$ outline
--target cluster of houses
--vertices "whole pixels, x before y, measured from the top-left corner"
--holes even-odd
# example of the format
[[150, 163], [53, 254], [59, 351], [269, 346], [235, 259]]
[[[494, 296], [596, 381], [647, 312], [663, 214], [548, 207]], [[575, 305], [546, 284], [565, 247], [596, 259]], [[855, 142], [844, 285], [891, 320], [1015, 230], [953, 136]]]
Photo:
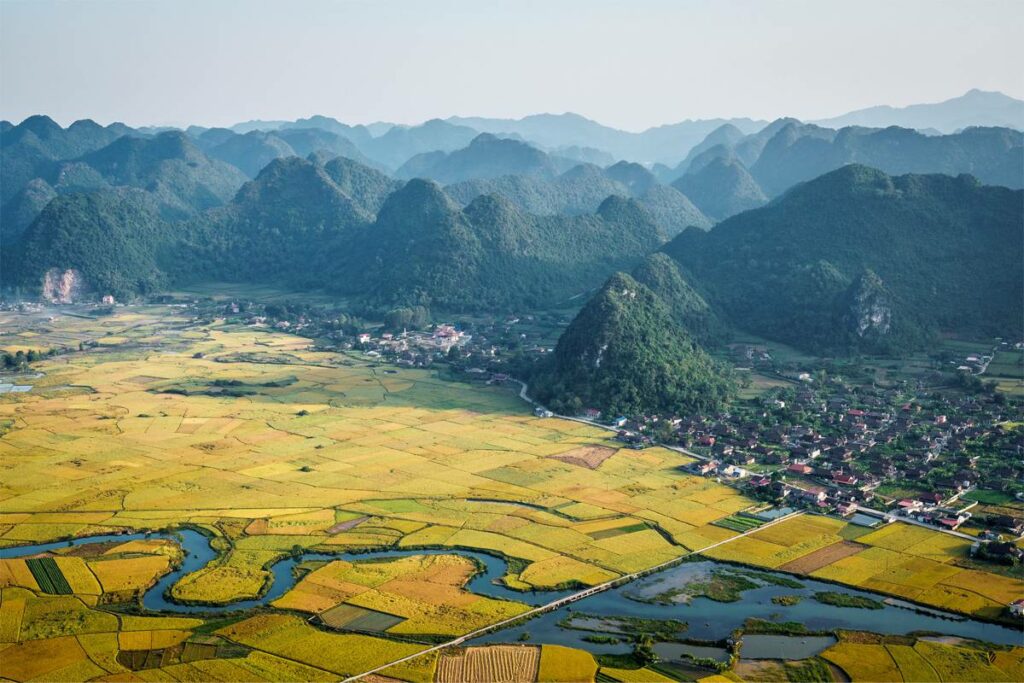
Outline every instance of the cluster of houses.
[[423, 367], [429, 366], [436, 360], [446, 357], [452, 348], [460, 348], [469, 343], [471, 336], [451, 325], [440, 324], [427, 331], [404, 331], [400, 333], [385, 332], [377, 336], [367, 332], [356, 335], [354, 344], [349, 344], [349, 348], [358, 348], [370, 357], [380, 357], [400, 365]]
[[[953, 397], [908, 387], [885, 388], [852, 386], [832, 380], [825, 383], [811, 382], [770, 393], [753, 406], [735, 406], [731, 412], [707, 416], [646, 416], [609, 422], [619, 429], [619, 439], [631, 443], [648, 443], [648, 436], [657, 432], [659, 442], [685, 447], [703, 458], [690, 468], [698, 475], [744, 480], [744, 486], [759, 497], [851, 515], [877, 498], [877, 489], [884, 484], [901, 481], [915, 484], [923, 491], [913, 506], [894, 510], [920, 522], [955, 530], [971, 516], [950, 506], [963, 494], [979, 486], [1000, 490], [1009, 487], [1024, 474], [1024, 444], [985, 467], [964, 445], [994, 434], [1006, 408], [989, 395]], [[1011, 519], [1005, 528], [1011, 532], [1015, 525]]]
[[956, 530], [971, 518], [972, 514], [969, 510], [977, 504], [972, 503], [961, 508], [950, 507], [957, 496], [953, 496], [948, 500], [944, 500], [941, 494], [935, 493], [926, 493], [915, 499], [903, 499], [897, 502], [891, 513], [896, 516], [950, 530]]

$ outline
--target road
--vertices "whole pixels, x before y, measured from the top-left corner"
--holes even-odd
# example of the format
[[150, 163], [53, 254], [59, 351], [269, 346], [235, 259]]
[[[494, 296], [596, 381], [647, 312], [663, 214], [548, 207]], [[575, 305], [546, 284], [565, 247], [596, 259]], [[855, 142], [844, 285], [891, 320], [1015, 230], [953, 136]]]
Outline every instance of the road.
[[[618, 429], [595, 421], [579, 417], [563, 415], [552, 413], [552, 417], [576, 422], [584, 424], [607, 431], [618, 433]], [[657, 443], [655, 445], [692, 457], [696, 459], [705, 461], [709, 458], [681, 447]], [[511, 379], [522, 386], [518, 396], [525, 401], [533, 405], [539, 405], [537, 401], [531, 398], [528, 394], [528, 385], [523, 381], [516, 379]]]
[[664, 563], [594, 586], [534, 608], [511, 618], [503, 620], [440, 644], [428, 648], [408, 656], [387, 663], [344, 679], [343, 683], [347, 683], [358, 680], [365, 676], [378, 673], [392, 666], [410, 661], [433, 652], [460, 645], [467, 641], [505, 627], [513, 623], [554, 610], [604, 591], [629, 582], [643, 576], [648, 575], [682, 562], [687, 557], [705, 552], [736, 540], [754, 532], [759, 531], [804, 514], [804, 511], [797, 511], [732, 537], [687, 553]]

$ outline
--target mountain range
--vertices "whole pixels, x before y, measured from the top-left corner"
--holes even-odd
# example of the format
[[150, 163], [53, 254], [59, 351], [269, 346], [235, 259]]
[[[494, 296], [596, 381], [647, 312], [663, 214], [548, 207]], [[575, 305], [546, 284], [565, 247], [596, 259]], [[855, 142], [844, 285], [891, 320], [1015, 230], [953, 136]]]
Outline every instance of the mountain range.
[[596, 130], [572, 117], [531, 118], [528, 125], [483, 134], [464, 122], [432, 121], [421, 126], [353, 127], [322, 116], [273, 126], [274, 130], [203, 129], [146, 131], [82, 120], [64, 129], [43, 115], [15, 124], [0, 122], [2, 286], [39, 290], [68, 275], [80, 290], [127, 298], [191, 280], [229, 280], [329, 291], [371, 311], [384, 312], [395, 306], [426, 305], [445, 311], [505, 311], [576, 303], [619, 270], [656, 295], [676, 325], [698, 344], [717, 344], [735, 327], [821, 353], [898, 352], [921, 347], [940, 332], [1019, 335], [1021, 211], [1024, 176], [1024, 134], [1010, 128], [972, 127], [944, 136], [895, 127], [833, 129], [783, 118], [749, 132], [735, 122], [718, 122], [675, 163], [649, 166], [627, 161], [599, 165], [584, 160], [609, 158], [571, 135], [548, 150], [524, 136], [553, 135], [552, 130]]
[[1024, 102], [1001, 93], [972, 89], [963, 95], [936, 103], [916, 104], [900, 108], [884, 105], [857, 110], [836, 117], [812, 121], [818, 125], [833, 128], [852, 126], [884, 128], [894, 126], [949, 134], [972, 126], [1005, 127], [1020, 130], [1024, 129]]
[[921, 347], [934, 332], [1021, 336], [1024, 283], [1021, 255], [1024, 251], [1024, 191], [984, 185], [971, 176], [917, 175], [892, 176], [864, 166], [850, 165], [796, 186], [764, 207], [742, 213], [716, 225], [711, 231], [689, 229], [663, 247], [715, 311], [730, 323], [760, 335], [818, 352], [902, 352]]

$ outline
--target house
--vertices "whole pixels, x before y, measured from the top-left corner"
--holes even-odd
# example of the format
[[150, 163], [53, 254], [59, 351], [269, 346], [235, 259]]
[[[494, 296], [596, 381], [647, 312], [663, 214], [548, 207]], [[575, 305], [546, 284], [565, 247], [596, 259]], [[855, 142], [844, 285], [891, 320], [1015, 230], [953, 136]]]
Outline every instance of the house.
[[835, 483], [844, 486], [852, 486], [857, 485], [858, 477], [851, 473], [833, 472], [832, 478]]
[[583, 417], [591, 420], [595, 420], [599, 419], [601, 415], [601, 411], [594, 408], [586, 408], [583, 412]]
[[619, 416], [612, 421], [611, 425], [620, 428], [625, 426], [627, 422], [627, 418], [623, 416]]
[[451, 325], [442, 324], [437, 326], [433, 332], [433, 337], [436, 339], [456, 339], [463, 335]]
[[803, 464], [793, 463], [787, 467], [786, 471], [796, 474], [805, 475], [809, 475], [813, 472], [813, 468], [807, 465]]
[[720, 462], [712, 460], [710, 461], [699, 461], [693, 464], [692, 468], [693, 472], [702, 476], [708, 476], [717, 472]]
[[857, 508], [856, 504], [852, 503], [841, 503], [836, 507], [837, 511], [841, 516], [846, 517], [853, 515], [856, 512]]
[[989, 517], [990, 524], [997, 528], [1001, 528], [1018, 536], [1024, 534], [1024, 519], [1012, 517], [1008, 515], [995, 515]]
[[534, 408], [534, 415], [538, 417], [545, 418], [549, 418], [553, 416], [553, 412], [539, 405]]
[[827, 495], [824, 489], [817, 488], [811, 488], [807, 489], [797, 489], [796, 494], [800, 500], [817, 504], [825, 503], [827, 499]]
[[744, 469], [734, 465], [730, 464], [719, 468], [719, 473], [725, 476], [733, 478], [745, 478], [749, 473]]
[[369, 333], [362, 333], [357, 336], [358, 343], [362, 344], [366, 344], [370, 342], [372, 337]]
[[953, 530], [955, 530], [962, 524], [962, 520], [960, 518], [946, 517], [942, 517], [938, 519], [938, 524], [943, 527]]
[[1013, 601], [1009, 606], [1009, 610], [1012, 616], [1024, 616], [1024, 598]]

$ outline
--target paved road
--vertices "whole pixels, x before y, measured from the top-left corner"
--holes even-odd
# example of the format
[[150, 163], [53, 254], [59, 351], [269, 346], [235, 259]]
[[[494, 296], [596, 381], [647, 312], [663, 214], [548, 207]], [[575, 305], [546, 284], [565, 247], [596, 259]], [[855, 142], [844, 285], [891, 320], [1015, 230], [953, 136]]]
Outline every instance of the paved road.
[[686, 557], [702, 553], [787, 520], [802, 515], [804, 511], [797, 511], [737, 535], [699, 549], [691, 551], [669, 561], [580, 591], [537, 607], [511, 618], [503, 620], [440, 644], [349, 677], [342, 682], [349, 683], [371, 674], [378, 673], [392, 666], [406, 662], [436, 651], [460, 645], [467, 641], [492, 631], [500, 629], [520, 620], [558, 609], [572, 603], [682, 562]]

